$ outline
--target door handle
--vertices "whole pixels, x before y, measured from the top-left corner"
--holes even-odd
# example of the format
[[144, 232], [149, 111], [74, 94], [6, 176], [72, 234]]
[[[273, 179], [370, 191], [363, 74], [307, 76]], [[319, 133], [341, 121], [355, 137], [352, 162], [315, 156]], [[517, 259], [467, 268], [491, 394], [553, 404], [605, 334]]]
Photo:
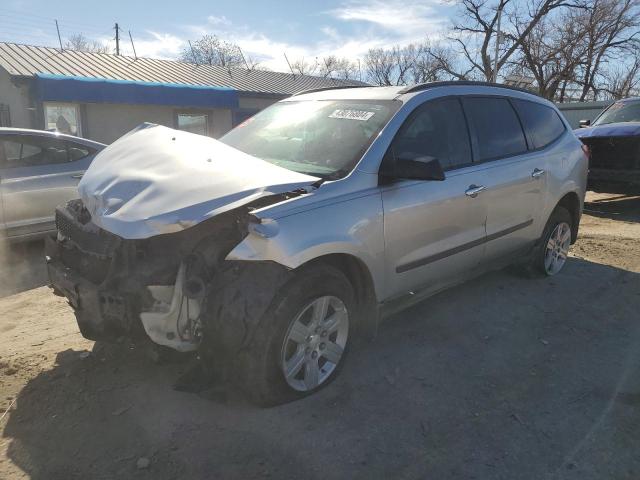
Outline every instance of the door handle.
[[479, 185], [471, 184], [465, 192], [465, 196], [466, 195], [472, 198], [476, 198], [478, 194], [483, 191], [486, 190], [486, 187], [482, 185], [478, 186]]
[[74, 174], [70, 176], [72, 177], [71, 178], [77, 179], [81, 179], [83, 176], [83, 174]]
[[534, 178], [538, 178], [545, 174], [545, 170], [541, 169], [535, 168], [531, 174], [532, 177]]

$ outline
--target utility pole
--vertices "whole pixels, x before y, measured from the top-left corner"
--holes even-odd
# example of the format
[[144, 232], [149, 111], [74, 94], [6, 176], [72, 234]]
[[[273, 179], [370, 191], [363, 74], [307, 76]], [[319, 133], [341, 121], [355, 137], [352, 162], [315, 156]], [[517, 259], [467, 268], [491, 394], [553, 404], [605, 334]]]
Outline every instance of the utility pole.
[[292, 73], [294, 81], [295, 79], [295, 73], [290, 63], [286, 54], [286, 52], [283, 52], [285, 59]]
[[116, 55], [120, 55], [120, 46], [119, 41], [120, 43], [119, 34], [119, 28], [118, 23], [115, 23], [115, 31], [116, 51]]
[[497, 28], [495, 46], [494, 70], [493, 73], [493, 82], [497, 84], [498, 70], [498, 65], [499, 47], [501, 38], [501, 34], [500, 30], [501, 26], [502, 6], [499, 6], [497, 13]]
[[56, 18], [55, 23], [57, 31], [57, 35], [59, 40], [60, 49], [61, 53], [63, 51], [63, 47], [62, 45], [60, 32], [58, 22]]
[[132, 47], [135, 59], [137, 60], [137, 54], [136, 52], [134, 43], [132, 37], [130, 29], [129, 31], [128, 31]]

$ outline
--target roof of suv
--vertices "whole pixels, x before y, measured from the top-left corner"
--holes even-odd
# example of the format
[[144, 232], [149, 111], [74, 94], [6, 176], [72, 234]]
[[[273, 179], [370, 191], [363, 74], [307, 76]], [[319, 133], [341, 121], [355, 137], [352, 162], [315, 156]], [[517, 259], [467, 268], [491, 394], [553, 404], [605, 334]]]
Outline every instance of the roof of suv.
[[466, 81], [446, 81], [444, 82], [433, 82], [409, 86], [361, 87], [340, 88], [340, 87], [310, 90], [301, 92], [289, 98], [290, 100], [311, 99], [317, 100], [324, 99], [381, 100], [392, 100], [404, 95], [413, 95], [423, 91], [437, 88], [450, 87], [480, 87], [513, 91], [530, 95], [537, 96], [535, 93], [515, 87], [505, 85], [486, 82]]

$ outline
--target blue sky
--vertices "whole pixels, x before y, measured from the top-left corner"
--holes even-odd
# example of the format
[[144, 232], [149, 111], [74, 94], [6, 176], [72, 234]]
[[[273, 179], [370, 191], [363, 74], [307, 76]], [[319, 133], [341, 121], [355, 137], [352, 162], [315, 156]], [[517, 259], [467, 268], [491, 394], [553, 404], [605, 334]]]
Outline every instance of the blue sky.
[[[107, 43], [113, 48], [113, 24], [117, 21], [125, 32], [132, 31], [138, 55], [159, 58], [176, 58], [188, 39], [195, 40], [207, 32], [239, 44], [244, 52], [260, 60], [263, 65], [275, 70], [287, 70], [283, 52], [292, 60], [304, 57], [311, 61], [317, 56], [332, 54], [353, 58], [362, 57], [369, 48], [420, 41], [427, 36], [434, 38], [440, 36], [450, 25], [450, 18], [455, 12], [446, 0], [380, 0], [320, 1], [288, 0], [247, 2], [226, 0], [221, 1], [185, 0], [181, 2], [162, 0], [151, 2], [111, 0], [93, 1], [65, 0], [61, 1], [25, 0], [3, 0], [0, 6], [0, 40], [41, 45], [57, 45], [54, 20], [58, 18], [63, 37], [76, 32]], [[132, 54], [128, 36], [123, 40], [122, 49], [125, 54]]]

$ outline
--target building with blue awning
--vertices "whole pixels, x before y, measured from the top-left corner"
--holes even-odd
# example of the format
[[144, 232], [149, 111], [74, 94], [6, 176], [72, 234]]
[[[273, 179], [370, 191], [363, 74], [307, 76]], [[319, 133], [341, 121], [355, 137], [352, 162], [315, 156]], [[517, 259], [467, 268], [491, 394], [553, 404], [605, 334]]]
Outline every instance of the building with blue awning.
[[128, 57], [101, 53], [94, 53], [0, 42], [0, 126], [57, 130], [106, 143], [111, 142], [143, 122], [151, 122], [215, 137], [221, 136], [234, 126], [270, 104], [295, 93], [309, 89], [364, 84], [357, 81], [295, 75], [288, 73], [193, 64], [175, 61]]

